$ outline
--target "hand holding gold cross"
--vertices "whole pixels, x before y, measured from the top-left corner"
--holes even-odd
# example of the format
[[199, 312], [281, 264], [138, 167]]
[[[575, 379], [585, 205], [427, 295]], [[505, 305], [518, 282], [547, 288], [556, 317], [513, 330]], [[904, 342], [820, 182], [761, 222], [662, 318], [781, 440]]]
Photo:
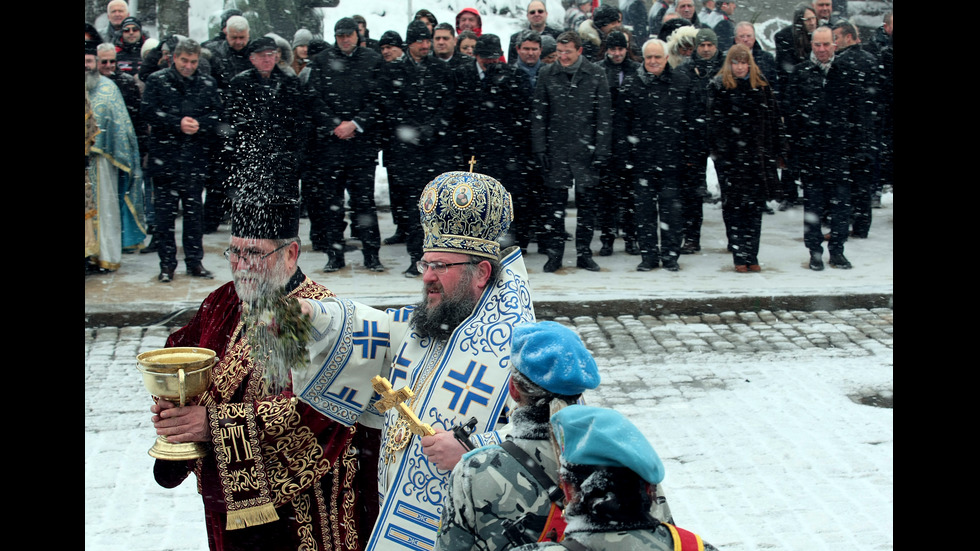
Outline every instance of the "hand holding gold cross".
[[375, 376], [372, 380], [372, 386], [382, 397], [374, 406], [382, 413], [393, 407], [397, 409], [400, 418], [407, 422], [412, 433], [421, 436], [431, 436], [435, 434], [434, 429], [428, 424], [422, 422], [411, 408], [405, 401], [414, 397], [413, 391], [408, 386], [396, 391], [385, 377]]

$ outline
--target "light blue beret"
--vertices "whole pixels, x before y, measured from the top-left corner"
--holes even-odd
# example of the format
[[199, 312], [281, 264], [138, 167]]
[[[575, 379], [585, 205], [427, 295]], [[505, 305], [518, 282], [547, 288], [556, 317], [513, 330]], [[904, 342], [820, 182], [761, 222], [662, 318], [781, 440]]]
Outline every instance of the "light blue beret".
[[616, 410], [574, 404], [556, 412], [551, 418], [552, 428], [560, 448], [562, 461], [570, 464], [628, 468], [651, 484], [658, 484], [664, 479], [665, 473], [664, 467], [658, 455], [649, 442], [636, 426]]
[[512, 334], [511, 361], [514, 368], [534, 383], [552, 393], [564, 395], [576, 395], [599, 386], [600, 378], [596, 362], [578, 335], [570, 329], [556, 322], [550, 321], [522, 324], [515, 327]]

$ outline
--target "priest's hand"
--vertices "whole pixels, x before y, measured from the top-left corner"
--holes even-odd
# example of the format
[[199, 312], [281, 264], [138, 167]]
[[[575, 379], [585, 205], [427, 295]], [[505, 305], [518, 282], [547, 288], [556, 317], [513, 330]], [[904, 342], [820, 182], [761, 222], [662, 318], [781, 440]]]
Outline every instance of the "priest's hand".
[[151, 419], [158, 435], [164, 435], [170, 443], [193, 442], [205, 442], [210, 441], [210, 433], [207, 422], [206, 407], [194, 405], [178, 407], [174, 403], [161, 399], [155, 405], [151, 406], [151, 412], [155, 414]]
[[429, 461], [441, 469], [450, 470], [458, 463], [462, 456], [467, 451], [463, 446], [455, 437], [454, 433], [443, 429], [435, 428], [436, 434], [432, 436], [423, 436], [421, 439], [422, 450]]

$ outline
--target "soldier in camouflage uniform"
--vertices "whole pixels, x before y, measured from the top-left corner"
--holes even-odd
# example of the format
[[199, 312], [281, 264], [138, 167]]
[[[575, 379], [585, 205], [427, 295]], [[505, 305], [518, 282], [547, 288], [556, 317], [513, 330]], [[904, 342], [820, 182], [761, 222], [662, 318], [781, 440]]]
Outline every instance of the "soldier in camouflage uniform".
[[630, 421], [614, 410], [572, 404], [551, 416], [551, 427], [560, 448], [560, 481], [566, 497], [565, 517], [567, 524], [564, 541], [517, 546], [515, 551], [533, 551], [548, 549], [615, 551], [640, 549], [658, 551], [718, 551], [715, 547], [705, 542], [696, 534], [659, 521], [648, 513], [650, 503], [656, 496], [654, 486], [662, 481], [664, 474], [663, 466], [655, 451], [644, 436]]
[[[516, 326], [512, 339], [510, 393], [517, 405], [507, 429], [500, 433], [540, 465], [546, 480], [539, 481], [532, 472], [522, 466], [516, 457], [500, 446], [487, 446], [466, 454], [454, 470], [450, 479], [449, 494], [443, 513], [436, 548], [440, 550], [480, 550], [490, 551], [543, 540], [550, 531], [549, 516], [559, 512], [551, 507], [555, 498], [558, 508], [563, 506], [562, 496], [557, 484], [558, 468], [557, 450], [552, 440], [548, 419], [553, 412], [579, 400], [581, 393], [598, 385], [599, 376], [595, 362], [579, 337], [571, 330], [555, 322], [545, 322]], [[655, 505], [655, 515], [670, 519], [669, 509], [664, 499]]]
[[485, 446], [465, 454], [452, 473], [436, 546], [438, 550], [471, 550], [490, 551], [537, 541], [544, 530], [552, 505], [548, 490], [553, 490], [560, 501], [557, 479], [558, 468], [557, 451], [552, 441], [548, 421], [553, 407], [560, 408], [577, 401], [584, 390], [597, 387], [600, 379], [595, 361], [577, 334], [556, 322], [547, 321], [516, 326], [512, 337], [510, 393], [517, 405], [502, 436], [515, 444], [542, 466], [549, 480], [543, 485], [510, 453], [498, 445]]

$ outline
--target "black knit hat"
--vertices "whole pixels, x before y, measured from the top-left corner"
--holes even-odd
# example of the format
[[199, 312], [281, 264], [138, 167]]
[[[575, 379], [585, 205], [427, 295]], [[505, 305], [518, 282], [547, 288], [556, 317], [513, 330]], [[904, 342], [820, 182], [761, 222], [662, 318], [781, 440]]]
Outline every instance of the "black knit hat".
[[247, 53], [250, 55], [254, 53], [270, 50], [278, 50], [278, 46], [275, 40], [272, 37], [264, 36], [251, 41], [248, 45]]
[[387, 45], [395, 46], [399, 48], [403, 48], [403, 42], [401, 36], [396, 31], [390, 30], [382, 34], [379, 40], [379, 47]]
[[431, 39], [432, 35], [424, 21], [416, 19], [409, 23], [406, 31], [405, 44], [411, 44], [418, 41], [426, 39]]
[[97, 48], [100, 42], [93, 40], [85, 40], [85, 55], [97, 55]]
[[625, 34], [619, 30], [613, 30], [606, 36], [606, 45], [607, 49], [616, 47], [627, 48], [628, 46], [628, 40]]
[[130, 25], [134, 25], [138, 27], [142, 32], [142, 26], [140, 21], [135, 17], [130, 16], [124, 19], [120, 25], [120, 29], [124, 29]]

